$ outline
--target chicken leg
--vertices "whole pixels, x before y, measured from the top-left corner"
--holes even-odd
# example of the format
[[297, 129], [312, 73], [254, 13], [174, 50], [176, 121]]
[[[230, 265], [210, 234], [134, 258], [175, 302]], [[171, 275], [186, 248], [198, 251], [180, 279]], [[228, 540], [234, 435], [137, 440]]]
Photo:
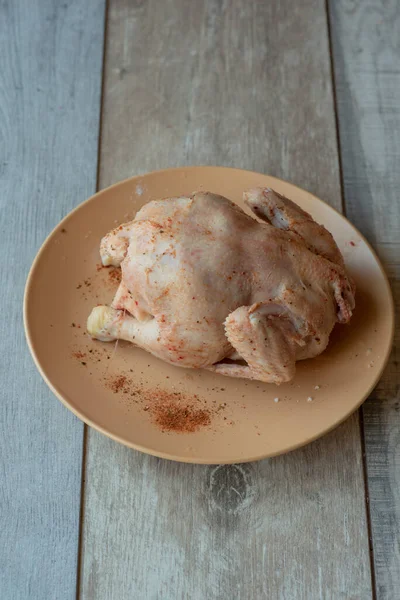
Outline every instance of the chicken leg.
[[157, 355], [157, 339], [159, 335], [159, 330], [157, 321], [153, 319], [145, 321], [139, 321], [135, 318], [127, 314], [125, 310], [118, 310], [105, 306], [98, 306], [93, 309], [87, 321], [87, 327], [88, 333], [97, 339], [104, 342], [114, 341], [120, 339], [130, 342], [145, 349], [147, 351]]
[[269, 188], [255, 188], [244, 193], [244, 199], [246, 203], [258, 217], [279, 229], [289, 230], [300, 236], [310, 250], [316, 254], [321, 256], [340, 266], [344, 265], [342, 256], [330, 232], [321, 225], [314, 221], [310, 215], [293, 202]]

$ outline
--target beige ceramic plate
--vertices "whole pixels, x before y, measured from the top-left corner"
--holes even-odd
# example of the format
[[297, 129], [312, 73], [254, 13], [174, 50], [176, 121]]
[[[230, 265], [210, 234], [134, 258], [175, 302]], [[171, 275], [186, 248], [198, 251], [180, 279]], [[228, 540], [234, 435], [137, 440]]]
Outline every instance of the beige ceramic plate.
[[[202, 463], [223, 463], [249, 461], [286, 452], [313, 440], [339, 424], [359, 406], [377, 382], [388, 358], [393, 334], [394, 313], [390, 288], [378, 259], [366, 241], [344, 217], [309, 193], [283, 181], [268, 176], [240, 170], [214, 167], [190, 167], [151, 173], [119, 183], [95, 195], [67, 216], [51, 234], [40, 250], [31, 270], [26, 289], [24, 314], [27, 339], [36, 364], [46, 382], [63, 403], [88, 424], [126, 445], [158, 456], [182, 461]], [[253, 186], [270, 186], [292, 199], [332, 232], [343, 253], [349, 269], [357, 284], [357, 306], [351, 325], [336, 327], [327, 351], [315, 359], [299, 363], [295, 381], [278, 387], [268, 384], [227, 378], [206, 372], [175, 368], [126, 343], [106, 344], [90, 340], [85, 331], [86, 318], [94, 304], [110, 302], [116, 287], [113, 270], [99, 268], [99, 239], [118, 223], [131, 219], [139, 208], [151, 199], [186, 194], [202, 189], [225, 195], [242, 206], [242, 191]], [[206, 410], [212, 422], [193, 433], [163, 432], [154, 420], [149, 401], [165, 398], [165, 393]]]

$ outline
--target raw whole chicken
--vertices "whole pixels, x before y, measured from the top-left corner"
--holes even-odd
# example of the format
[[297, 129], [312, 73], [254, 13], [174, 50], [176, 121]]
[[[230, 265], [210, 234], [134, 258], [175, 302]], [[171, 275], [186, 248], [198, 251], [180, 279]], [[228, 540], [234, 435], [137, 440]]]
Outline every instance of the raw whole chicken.
[[223, 375], [260, 380], [277, 384], [289, 381], [295, 376], [295, 361], [315, 357], [326, 348], [335, 322], [347, 323], [354, 307], [354, 284], [345, 269], [342, 256], [330, 233], [291, 201], [267, 187], [244, 192], [244, 200], [259, 219], [254, 219], [225, 197], [207, 192], [197, 192], [192, 195], [149, 202], [137, 214], [134, 220], [118, 227], [103, 238], [100, 252], [103, 265], [121, 266], [122, 280], [111, 307], [101, 306], [94, 308], [88, 320], [88, 332], [100, 341], [127, 340], [171, 364], [189, 368], [204, 368]]

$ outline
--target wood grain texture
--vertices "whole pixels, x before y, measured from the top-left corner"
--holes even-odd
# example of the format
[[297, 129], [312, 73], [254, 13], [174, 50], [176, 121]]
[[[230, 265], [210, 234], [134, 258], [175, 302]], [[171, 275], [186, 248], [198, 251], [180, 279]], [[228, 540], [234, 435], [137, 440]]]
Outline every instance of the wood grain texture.
[[104, 0], [71, 1], [43, 0], [1, 0], [0, 5], [0, 219], [1, 270], [0, 303], [1, 384], [0, 417], [0, 507], [1, 517], [0, 540], [0, 598], [5, 600], [46, 599], [70, 599], [76, 596], [83, 426], [49, 391], [36, 371], [26, 345], [22, 324], [22, 295], [29, 267], [40, 244], [63, 215], [95, 190], [101, 77]]
[[[362, 2], [342, 0], [330, 2], [330, 9], [338, 108], [346, 210], [350, 218], [374, 245], [385, 265], [390, 278], [397, 308], [400, 307], [400, 99], [400, 3], [395, 0], [384, 2], [373, 0]], [[400, 584], [400, 336], [397, 328], [391, 360], [382, 379], [363, 409], [375, 572], [378, 599], [391, 599], [399, 596]]]
[[[207, 467], [170, 463], [131, 451], [90, 430], [88, 437], [80, 596], [84, 599], [132, 598], [172, 600], [237, 599], [371, 599], [371, 586], [358, 415], [354, 416], [330, 435], [304, 449], [279, 458], [246, 465]], [[199, 163], [243, 167], [290, 179], [340, 208], [340, 187], [325, 4], [321, 0], [262, 2], [202, 0], [188, 4], [185, 0], [145, 1], [111, 0], [109, 7], [101, 151], [100, 180], [101, 188], [128, 176], [163, 167]]]

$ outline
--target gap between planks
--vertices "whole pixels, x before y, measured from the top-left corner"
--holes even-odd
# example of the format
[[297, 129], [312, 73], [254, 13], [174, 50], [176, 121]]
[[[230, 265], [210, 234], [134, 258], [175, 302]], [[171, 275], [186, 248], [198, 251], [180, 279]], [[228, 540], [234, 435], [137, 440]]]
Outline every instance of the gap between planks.
[[[370, 508], [368, 478], [368, 470], [366, 458], [366, 448], [364, 426], [364, 421], [362, 407], [357, 410], [359, 421], [363, 476], [366, 520], [367, 524], [371, 582], [372, 600], [377, 600], [374, 554]], [[332, 24], [330, 16], [329, 3], [330, 0], [325, 0], [325, 5], [327, 24], [328, 42], [331, 72], [332, 90], [335, 122], [338, 160], [342, 209], [343, 216], [346, 216], [346, 202], [344, 186], [344, 176], [341, 151], [338, 104], [336, 87], [335, 68], [335, 61], [333, 52], [332, 35]]]
[[[86, 460], [88, 441], [88, 425], [83, 422], [83, 437], [82, 452], [81, 475], [80, 503], [77, 560], [76, 593], [76, 600], [79, 600], [81, 596], [82, 553], [83, 553], [83, 531], [85, 511], [85, 493], [86, 471]], [[99, 113], [98, 134], [97, 157], [96, 188], [96, 192], [99, 192], [100, 170], [103, 114], [104, 95], [105, 87], [105, 69], [107, 45], [108, 22], [109, 6], [109, 0], [105, 0], [104, 15], [103, 40], [101, 79], [100, 108]]]

